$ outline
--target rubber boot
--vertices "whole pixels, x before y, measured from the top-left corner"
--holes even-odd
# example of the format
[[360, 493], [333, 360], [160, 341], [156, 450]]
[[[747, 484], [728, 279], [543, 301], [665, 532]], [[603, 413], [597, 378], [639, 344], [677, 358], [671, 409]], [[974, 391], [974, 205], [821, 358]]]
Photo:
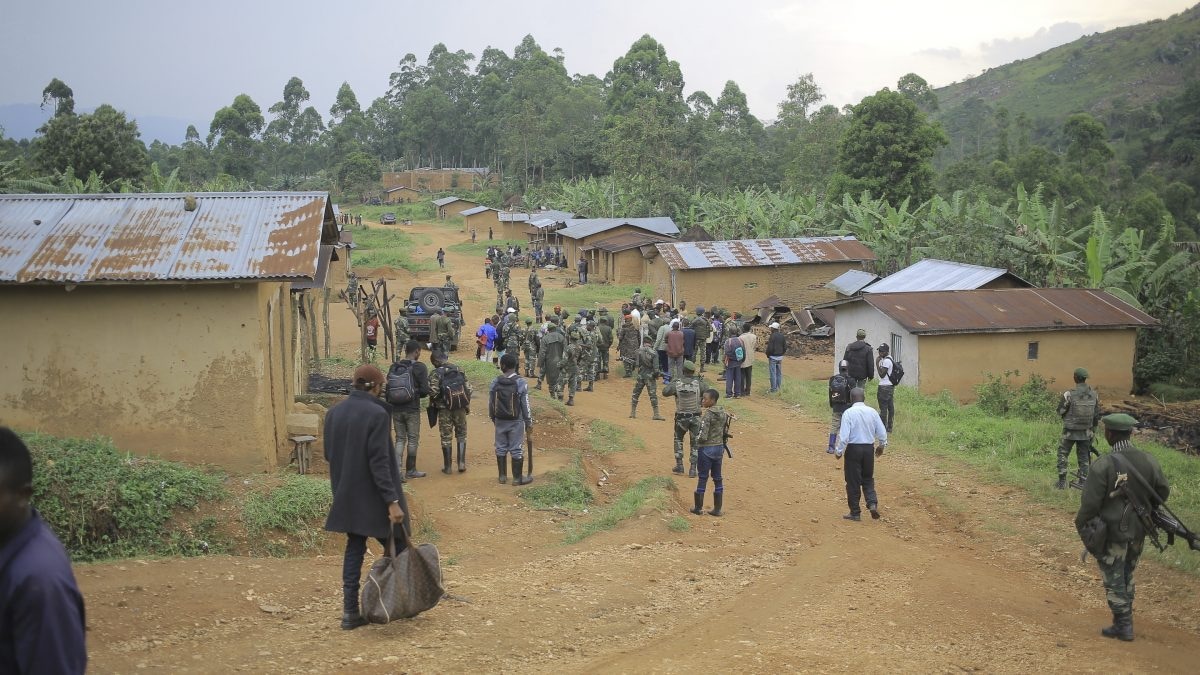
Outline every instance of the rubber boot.
[[592, 392], [595, 390], [593, 388], [594, 380], [589, 380], [589, 381], [587, 388], [583, 391]]
[[632, 420], [636, 418], [636, 413], [637, 403], [635, 400], [631, 405], [631, 411], [629, 416]]
[[1059, 474], [1058, 480], [1055, 486], [1055, 488], [1059, 490], [1063, 490], [1067, 488], [1066, 474]]
[[688, 477], [693, 478], [697, 477], [697, 466], [695, 462], [690, 462], [689, 467], [688, 473]]
[[573, 406], [574, 404], [574, 396], [575, 395], [571, 394], [566, 402], [567, 407], [568, 406]]
[[507, 484], [507, 455], [499, 455], [495, 458], [497, 459], [498, 473], [498, 482], [501, 484]]
[[837, 434], [829, 434], [828, 445], [827, 450], [827, 454], [835, 454], [835, 445]]
[[410, 450], [408, 455], [406, 458], [406, 470], [405, 479], [421, 478], [426, 476], [427, 474], [416, 469], [416, 455]]
[[652, 420], [665, 421], [665, 418], [660, 415], [659, 410], [657, 405], [653, 405], [653, 413]]
[[678, 474], [684, 474], [684, 469], [681, 458], [676, 458], [676, 462], [675, 466], [672, 470], [673, 473]]
[[694, 493], [694, 507], [690, 512], [697, 515], [703, 515], [703, 507], [704, 493]]
[[442, 472], [447, 475], [452, 475], [451, 462], [451, 446], [448, 444], [442, 444], [443, 467]]
[[713, 516], [718, 517], [723, 515], [722, 507], [723, 505], [723, 493], [714, 493], [714, 508], [708, 513]]
[[457, 468], [460, 473], [467, 471], [466, 462], [466, 443], [465, 439], [457, 440]]
[[542, 380], [539, 379], [536, 384], [534, 388], [534, 389], [538, 390], [542, 390]]
[[533, 482], [532, 477], [525, 476], [523, 469], [524, 463], [523, 459], [518, 459], [514, 458], [512, 461], [513, 467], [513, 486], [519, 486], [526, 485]]
[[1124, 641], [1133, 641], [1134, 637], [1131, 612], [1120, 614], [1113, 613], [1113, 625], [1102, 629], [1101, 634], [1106, 637], [1111, 638], [1115, 638]]

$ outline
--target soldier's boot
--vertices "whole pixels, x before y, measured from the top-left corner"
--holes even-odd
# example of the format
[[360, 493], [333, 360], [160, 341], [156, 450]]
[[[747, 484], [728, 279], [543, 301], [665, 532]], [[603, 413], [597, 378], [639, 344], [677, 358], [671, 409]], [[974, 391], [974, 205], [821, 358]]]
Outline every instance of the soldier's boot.
[[694, 508], [690, 512], [697, 515], [703, 515], [703, 509], [704, 493], [694, 493]]
[[542, 390], [542, 380], [539, 378], [534, 388], [534, 389], [538, 390]]
[[827, 454], [835, 454], [835, 445], [837, 434], [829, 434], [827, 450]]
[[460, 473], [467, 471], [466, 462], [466, 439], [457, 439], [457, 468]]
[[636, 418], [637, 399], [633, 399], [631, 405], [631, 411], [629, 417], [632, 419]]
[[697, 466], [695, 461], [691, 461], [689, 467], [688, 473], [688, 477], [694, 478], [698, 476], [697, 470]]
[[513, 486], [519, 486], [526, 485], [533, 482], [532, 477], [526, 476], [523, 470], [524, 463], [523, 459], [518, 459], [514, 458], [512, 461], [513, 465]]
[[452, 475], [451, 462], [451, 445], [448, 443], [443, 443], [442, 446], [443, 466], [442, 473], [448, 475]]
[[588, 386], [583, 390], [589, 392], [593, 392], [593, 386], [594, 380], [589, 380]]
[[498, 455], [496, 456], [498, 471], [498, 482], [501, 484], [507, 484], [507, 469], [508, 462], [507, 455]]
[[678, 474], [684, 474], [684, 468], [682, 462], [682, 457], [677, 456], [675, 466], [672, 470], [673, 473]]
[[652, 420], [665, 421], [665, 418], [660, 415], [658, 406], [655, 402], [653, 405], [653, 413]]
[[1119, 614], [1114, 613], [1113, 618], [1113, 625], [1102, 629], [1101, 634], [1106, 637], [1111, 638], [1115, 638], [1124, 641], [1133, 641], [1134, 637], [1131, 612], [1127, 612]]
[[416, 455], [410, 447], [408, 455], [406, 458], [406, 467], [405, 478], [408, 479], [421, 478], [426, 476], [427, 474], [416, 469]]
[[1066, 474], [1060, 473], [1055, 488], [1059, 490], [1063, 490], [1067, 488], [1066, 478]]
[[574, 404], [574, 394], [570, 394], [566, 403], [567, 406], [573, 406]]
[[709, 513], [710, 515], [718, 517], [722, 516], [723, 512], [722, 508], [723, 504], [723, 493], [719, 492], [714, 492], [714, 508]]

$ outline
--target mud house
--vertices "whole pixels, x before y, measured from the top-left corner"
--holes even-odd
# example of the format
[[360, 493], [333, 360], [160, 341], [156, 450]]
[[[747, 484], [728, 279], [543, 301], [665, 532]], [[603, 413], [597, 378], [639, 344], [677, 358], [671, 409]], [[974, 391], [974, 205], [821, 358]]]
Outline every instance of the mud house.
[[648, 232], [627, 232], [602, 239], [587, 246], [580, 247], [580, 252], [590, 260], [589, 276], [601, 278], [619, 284], [642, 284], [648, 279], [650, 267], [658, 256], [657, 243], [673, 241], [672, 237]]
[[480, 205], [475, 202], [455, 196], [449, 196], [442, 198], [433, 200], [437, 219], [444, 219], [460, 215], [462, 211], [471, 209]]
[[931, 395], [946, 390], [962, 402], [975, 399], [974, 388], [989, 374], [1019, 371], [1018, 381], [1025, 381], [1031, 373], [1056, 381], [1058, 388], [1070, 388], [1071, 373], [1077, 366], [1089, 369], [1090, 383], [1110, 399], [1130, 393], [1137, 329], [1158, 325], [1157, 320], [1101, 290], [1014, 288], [865, 294], [836, 306], [835, 359], [840, 358], [860, 327], [867, 331], [867, 341], [875, 346], [887, 341], [894, 357], [902, 362], [906, 373], [901, 386], [911, 386]]
[[469, 232], [473, 227], [477, 234], [477, 240], [486, 240], [489, 227], [495, 232], [500, 230], [499, 211], [490, 207], [482, 206], [475, 206], [462, 210], [457, 215], [464, 217], [465, 229]]
[[233, 470], [262, 470], [287, 461], [290, 451], [286, 428], [304, 361], [290, 294], [291, 283], [318, 280], [320, 260], [329, 260], [339, 237], [327, 193], [282, 193], [117, 194], [0, 196], [0, 311], [5, 323], [0, 339], [0, 421], [15, 428], [64, 435], [107, 435], [122, 448], [174, 459], [217, 464]]
[[488, 167], [461, 167], [457, 168], [424, 168], [395, 172], [384, 172], [381, 177], [384, 191], [397, 187], [409, 187], [422, 192], [475, 191], [499, 184], [499, 176], [491, 172]]
[[767, 296], [775, 295], [788, 306], [797, 308], [835, 298], [834, 290], [825, 288], [826, 282], [851, 269], [862, 269], [874, 263], [875, 256], [870, 249], [853, 237], [820, 237], [756, 240], [738, 240], [656, 243], [660, 258], [649, 265], [648, 282], [654, 295], [675, 304], [686, 299], [690, 306], [715, 304], [735, 311], [747, 311]]
[[563, 228], [557, 231], [562, 243], [563, 251], [569, 268], [575, 270], [582, 255], [589, 261], [589, 273], [601, 270], [601, 258], [597, 243], [614, 237], [625, 235], [657, 235], [673, 240], [679, 233], [679, 229], [670, 217], [650, 217], [648, 218], [616, 218], [570, 219], [565, 220]]
[[419, 190], [406, 186], [400, 186], [385, 190], [385, 202], [391, 204], [400, 204], [415, 203], [421, 200], [422, 194]]

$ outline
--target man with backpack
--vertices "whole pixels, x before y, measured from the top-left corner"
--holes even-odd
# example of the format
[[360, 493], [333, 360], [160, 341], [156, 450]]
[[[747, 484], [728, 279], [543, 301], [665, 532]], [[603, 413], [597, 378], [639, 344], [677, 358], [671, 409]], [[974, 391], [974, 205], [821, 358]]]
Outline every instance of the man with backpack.
[[1085, 368], [1076, 368], [1073, 374], [1075, 388], [1064, 393], [1058, 405], [1058, 414], [1063, 420], [1063, 430], [1057, 456], [1058, 481], [1055, 487], [1059, 489], [1066, 489], [1067, 485], [1068, 460], [1073, 444], [1076, 450], [1078, 467], [1078, 479], [1081, 484], [1085, 482], [1089, 471], [1090, 457], [1095, 430], [1101, 417], [1099, 396], [1096, 391], [1086, 383], [1089, 374]]
[[505, 484], [507, 480], [507, 463], [510, 456], [512, 465], [513, 485], [525, 485], [532, 482], [532, 477], [526, 477], [523, 471], [525, 438], [532, 430], [533, 423], [527, 382], [517, 374], [517, 358], [511, 351], [500, 358], [502, 373], [494, 379], [489, 388], [489, 401], [488, 414], [495, 427], [495, 443], [499, 483]]
[[880, 415], [886, 429], [889, 433], [892, 431], [895, 412], [894, 407], [894, 386], [899, 381], [894, 377], [894, 371], [897, 370], [896, 363], [889, 355], [890, 348], [888, 344], [884, 343], [877, 348], [879, 354], [876, 364], [879, 381], [877, 392], [877, 399]]
[[853, 380], [848, 373], [848, 363], [845, 359], [839, 363], [839, 372], [829, 378], [828, 385], [828, 396], [829, 404], [832, 414], [832, 419], [829, 434], [827, 454], [835, 454], [835, 447], [843, 413], [851, 405], [850, 392], [853, 387]]
[[426, 365], [420, 361], [421, 343], [411, 340], [404, 344], [404, 357], [393, 363], [386, 376], [385, 399], [392, 407], [391, 417], [396, 439], [396, 461], [405, 461], [400, 473], [403, 479], [426, 477], [426, 473], [417, 470], [416, 465], [421, 419], [421, 399], [430, 395], [429, 373]]
[[636, 408], [643, 388], [648, 389], [653, 411], [652, 420], [666, 421], [660, 414], [656, 386], [656, 380], [659, 375], [657, 354], [653, 347], [653, 338], [648, 335], [643, 338], [643, 346], [634, 354], [634, 361], [637, 371], [636, 380], [632, 395], [630, 418], [636, 418]]
[[[734, 334], [726, 338], [723, 345], [726, 391], [726, 399], [732, 399], [740, 397], [743, 392], [743, 382], [741, 374], [741, 368], [746, 356], [745, 346], [741, 338]], [[726, 325], [734, 324], [730, 322]]]
[[867, 334], [864, 329], [858, 329], [856, 336], [856, 341], [848, 345], [843, 355], [843, 360], [848, 363], [848, 373], [855, 381], [856, 387], [865, 389], [867, 381], [874, 378], [874, 362], [871, 345], [865, 341]]
[[469, 412], [472, 390], [462, 370], [448, 361], [448, 357], [444, 352], [435, 351], [430, 355], [434, 369], [429, 378], [430, 400], [429, 406], [435, 409], [434, 418], [439, 426], [442, 453], [444, 466], [442, 472], [451, 475], [451, 455], [452, 443], [457, 439], [457, 466], [460, 473], [466, 471], [467, 416]]

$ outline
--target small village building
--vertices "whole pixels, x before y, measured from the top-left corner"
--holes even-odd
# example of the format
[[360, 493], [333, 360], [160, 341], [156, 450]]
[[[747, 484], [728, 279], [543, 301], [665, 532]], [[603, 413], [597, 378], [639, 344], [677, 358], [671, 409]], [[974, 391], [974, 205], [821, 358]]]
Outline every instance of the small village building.
[[416, 203], [422, 199], [422, 193], [418, 190], [414, 188], [406, 186], [400, 186], [385, 190], [385, 202], [391, 204], [401, 204]]
[[491, 171], [489, 167], [463, 167], [438, 169], [426, 167], [398, 172], [384, 172], [381, 177], [384, 191], [399, 187], [408, 187], [424, 193], [454, 191], [477, 191], [500, 185], [499, 176]]
[[108, 435], [123, 449], [172, 459], [216, 464], [234, 471], [263, 470], [289, 461], [287, 421], [296, 394], [307, 375], [290, 284], [317, 281], [335, 254], [338, 232], [328, 194], [316, 192], [60, 195], [0, 195], [0, 351], [0, 421], [14, 428], [66, 436]]
[[486, 241], [489, 228], [495, 232], [500, 230], [499, 211], [490, 207], [482, 206], [476, 206], [457, 213], [464, 218], [466, 230], [476, 229], [477, 241], [482, 240]]
[[851, 269], [861, 270], [875, 263], [875, 254], [853, 236], [779, 239], [660, 243], [655, 245], [662, 260], [650, 260], [648, 280], [650, 293], [675, 305], [686, 299], [690, 306], [719, 306], [734, 311], [747, 312], [765, 297], [775, 295], [790, 308], [799, 308], [835, 298], [834, 291], [825, 287], [829, 280]]
[[558, 232], [564, 228], [567, 220], [574, 218], [575, 213], [555, 210], [546, 210], [530, 214], [525, 232], [530, 250], [552, 250], [556, 252], [561, 251], [562, 239]]
[[449, 196], [443, 198], [437, 199], [432, 202], [435, 208], [437, 219], [446, 219], [450, 217], [460, 215], [462, 211], [471, 209], [478, 206], [478, 203], [456, 196]]
[[859, 328], [867, 331], [867, 341], [874, 346], [888, 342], [893, 358], [902, 362], [906, 373], [901, 386], [910, 386], [930, 395], [945, 390], [962, 402], [976, 399], [974, 388], [989, 374], [1018, 373], [1013, 380], [1022, 383], [1032, 374], [1055, 380], [1057, 388], [1070, 389], [1073, 369], [1084, 366], [1090, 373], [1089, 382], [1108, 398], [1123, 396], [1131, 392], [1137, 329], [1158, 325], [1154, 318], [1101, 290], [1068, 288], [1017, 288], [893, 293], [868, 293], [836, 306], [835, 361], [840, 359]]
[[577, 270], [579, 258], [583, 255], [589, 262], [589, 276], [592, 271], [601, 269], [600, 255], [595, 246], [598, 242], [618, 236], [632, 234], [651, 234], [664, 236], [673, 240], [679, 233], [679, 229], [670, 217], [650, 217], [648, 218], [616, 218], [570, 219], [565, 220], [565, 226], [556, 232], [560, 236], [568, 268]]
[[591, 261], [589, 269], [589, 278], [597, 277], [619, 284], [641, 284], [647, 279], [650, 263], [659, 256], [655, 244], [674, 240], [668, 236], [647, 232], [627, 232], [599, 240], [588, 246], [581, 247], [580, 251]]

